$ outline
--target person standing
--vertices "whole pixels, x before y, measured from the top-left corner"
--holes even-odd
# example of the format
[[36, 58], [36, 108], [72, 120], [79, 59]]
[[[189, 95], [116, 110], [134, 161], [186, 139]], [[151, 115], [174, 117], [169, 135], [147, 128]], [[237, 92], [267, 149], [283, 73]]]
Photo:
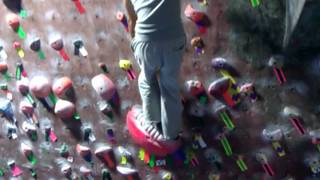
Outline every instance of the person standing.
[[150, 140], [164, 143], [169, 142], [174, 146], [179, 146], [179, 135], [182, 129], [182, 111], [183, 109], [180, 97], [179, 75], [182, 59], [186, 44], [186, 37], [181, 18], [181, 5], [180, 0], [123, 0], [128, 14], [128, 19], [129, 31], [132, 38], [131, 47], [141, 70], [138, 80], [139, 91], [142, 99], [142, 106], [136, 105], [132, 107], [131, 112], [135, 114], [135, 122], [138, 129], [144, 133]]

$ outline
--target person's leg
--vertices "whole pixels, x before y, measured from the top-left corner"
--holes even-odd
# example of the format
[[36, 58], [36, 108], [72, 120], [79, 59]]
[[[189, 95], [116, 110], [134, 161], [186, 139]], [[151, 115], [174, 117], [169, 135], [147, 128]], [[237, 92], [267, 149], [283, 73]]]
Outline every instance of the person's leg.
[[180, 96], [179, 76], [181, 63], [183, 54], [185, 49], [185, 45], [186, 41], [185, 38], [179, 38], [181, 39], [173, 40], [163, 44], [163, 53], [162, 66], [160, 70], [160, 79], [161, 101], [161, 121], [163, 133], [164, 137], [169, 140], [173, 140], [178, 136], [182, 129], [182, 109], [183, 109]]
[[152, 130], [154, 130], [155, 124], [160, 122], [161, 113], [160, 98], [160, 92], [159, 85], [156, 74], [159, 68], [160, 64], [160, 53], [159, 48], [155, 47], [158, 45], [156, 43], [146, 42], [137, 42], [134, 47], [135, 57], [137, 60], [141, 70], [138, 80], [139, 91], [142, 100], [142, 104], [144, 123], [147, 125], [152, 123], [152, 127], [150, 126], [145, 129], [149, 132]]

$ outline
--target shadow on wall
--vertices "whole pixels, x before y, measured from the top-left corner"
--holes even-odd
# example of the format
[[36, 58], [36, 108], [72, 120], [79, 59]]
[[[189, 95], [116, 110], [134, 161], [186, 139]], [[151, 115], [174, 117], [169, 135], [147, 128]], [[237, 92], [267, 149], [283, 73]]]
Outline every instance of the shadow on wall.
[[307, 1], [302, 12], [297, 25], [292, 35], [288, 45], [284, 50], [282, 47], [282, 42], [284, 37], [285, 17], [285, 13], [286, 9], [284, 0], [276, 1], [265, 1], [259, 6], [255, 8], [251, 7], [247, 1], [237, 2], [234, 0], [230, 0], [228, 4], [228, 8], [225, 14], [230, 25], [231, 29], [229, 35], [230, 44], [233, 50], [242, 58], [255, 65], [261, 66], [263, 64], [263, 60], [267, 59], [273, 54], [282, 54], [286, 56], [288, 61], [285, 62], [293, 65], [301, 63], [301, 60], [309, 60], [318, 55], [320, 48], [320, 36], [315, 35], [320, 31], [320, 1], [316, 0]]
[[20, 12], [22, 8], [22, 1], [20, 0], [2, 0], [4, 5], [10, 10], [16, 13]]
[[62, 121], [67, 129], [68, 129], [70, 133], [73, 137], [74, 138], [79, 141], [83, 140], [83, 134], [81, 130], [82, 124], [82, 122], [81, 121], [77, 121], [73, 119], [63, 119]]
[[319, 56], [320, 46], [319, 42], [320, 40], [320, 36], [316, 34], [320, 33], [320, 1], [316, 0], [311, 1], [307, 1], [303, 10], [297, 26], [292, 36], [288, 46], [286, 50], [287, 54], [288, 54], [299, 59], [298, 61], [301, 62], [301, 59], [311, 59], [315, 56]]
[[228, 0], [228, 7], [225, 13], [226, 19], [230, 25], [229, 40], [231, 47], [241, 58], [251, 63], [256, 67], [264, 66], [262, 65], [266, 63], [262, 60], [268, 59], [271, 54], [278, 54], [282, 52], [282, 40], [284, 32], [284, 28], [285, 6], [284, 0], [276, 1], [263, 1], [258, 7], [254, 8], [250, 5], [250, 2], [246, 1]]

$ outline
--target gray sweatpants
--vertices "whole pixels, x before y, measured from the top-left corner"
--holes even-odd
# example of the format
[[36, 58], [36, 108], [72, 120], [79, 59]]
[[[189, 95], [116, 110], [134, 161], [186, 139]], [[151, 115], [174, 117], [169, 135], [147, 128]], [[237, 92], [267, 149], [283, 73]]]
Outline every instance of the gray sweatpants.
[[142, 101], [143, 113], [146, 123], [156, 123], [161, 122], [164, 137], [168, 139], [173, 139], [181, 132], [182, 124], [182, 119], [181, 115], [182, 111], [182, 106], [180, 96], [180, 88], [178, 80], [179, 76], [181, 63], [186, 44], [186, 37], [165, 41], [159, 41], [155, 42], [132, 40], [132, 47], [136, 60], [137, 60], [141, 70], [138, 81], [139, 89]]

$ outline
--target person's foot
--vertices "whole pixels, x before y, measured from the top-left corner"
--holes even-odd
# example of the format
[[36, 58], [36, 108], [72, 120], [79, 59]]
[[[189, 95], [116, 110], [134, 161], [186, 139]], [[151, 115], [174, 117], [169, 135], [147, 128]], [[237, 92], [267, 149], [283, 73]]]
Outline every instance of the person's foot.
[[163, 141], [165, 140], [163, 135], [162, 134], [154, 124], [144, 124], [142, 120], [140, 123], [142, 123], [142, 126], [146, 133], [148, 137], [152, 139], [152, 140], [159, 141]]
[[181, 145], [181, 142], [179, 138], [176, 140], [177, 139], [170, 140], [166, 139], [158, 129], [156, 125], [151, 123], [146, 124], [143, 119], [142, 109], [140, 105], [136, 105], [132, 107], [131, 111], [129, 111], [127, 118], [127, 124], [129, 132], [136, 143], [144, 147], [146, 150], [159, 156], [164, 156], [171, 153], [175, 152]]
[[164, 140], [164, 138], [162, 134], [159, 130], [157, 126], [157, 123], [149, 122], [144, 121], [143, 112], [142, 113], [142, 108], [140, 105], [137, 105], [133, 106], [131, 111], [134, 113], [134, 118], [137, 122], [142, 132], [149, 138], [153, 140], [158, 141]]

